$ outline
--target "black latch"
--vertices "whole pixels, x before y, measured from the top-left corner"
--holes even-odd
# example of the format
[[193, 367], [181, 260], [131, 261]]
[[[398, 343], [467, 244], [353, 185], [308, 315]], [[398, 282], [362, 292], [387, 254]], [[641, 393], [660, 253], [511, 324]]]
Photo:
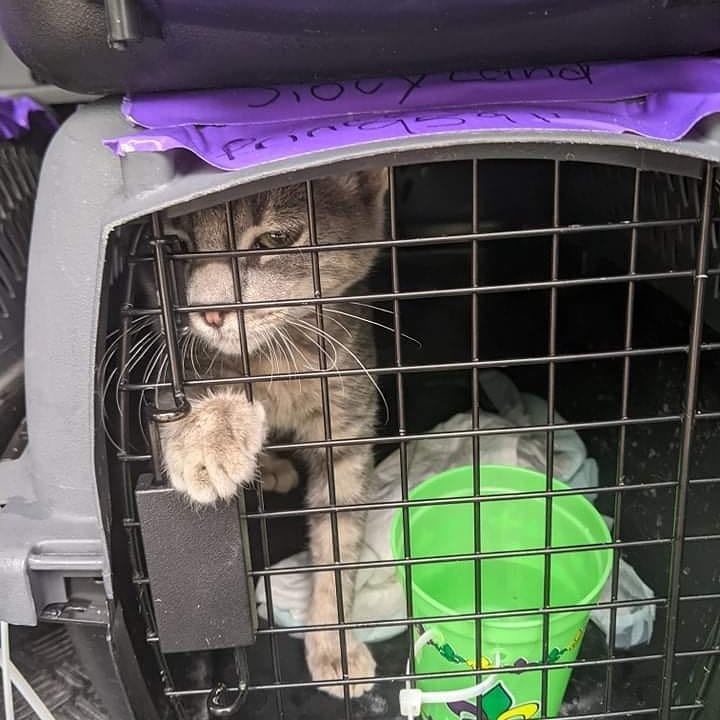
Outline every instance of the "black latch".
[[249, 676], [246, 653], [244, 648], [235, 648], [234, 653], [237, 687], [231, 691], [224, 683], [219, 683], [208, 696], [207, 703], [208, 712], [213, 717], [221, 718], [233, 716], [246, 700], [249, 681]]
[[257, 621], [253, 588], [248, 576], [249, 564], [247, 522], [241, 515], [242, 498], [210, 507], [192, 507], [186, 498], [171, 488], [154, 485], [151, 474], [141, 476], [136, 492], [136, 498], [152, 602], [157, 623], [158, 639], [163, 653], [187, 652], [246, 646], [254, 643]]

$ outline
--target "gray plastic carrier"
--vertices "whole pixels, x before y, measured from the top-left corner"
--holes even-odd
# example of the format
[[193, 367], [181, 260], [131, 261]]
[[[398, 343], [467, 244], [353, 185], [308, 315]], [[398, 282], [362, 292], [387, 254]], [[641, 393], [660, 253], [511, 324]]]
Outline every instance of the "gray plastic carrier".
[[25, 336], [25, 358], [28, 446], [20, 457], [0, 464], [0, 621], [29, 626], [56, 613], [74, 613], [66, 606], [69, 586], [89, 578], [102, 578], [100, 601], [84, 608], [84, 621], [110, 626], [115, 622], [107, 503], [99, 488], [106, 485], [107, 463], [97, 411], [96, 354], [103, 283], [111, 234], [115, 228], [153, 212], [173, 207], [178, 213], [272, 185], [320, 177], [334, 171], [391, 164], [470, 158], [540, 158], [597, 162], [703, 177], [707, 164], [720, 162], [720, 119], [710, 118], [700, 124], [688, 139], [671, 144], [628, 135], [555, 132], [485, 132], [417, 137], [307, 155], [238, 172], [222, 172], [196, 162], [189, 173], [187, 154], [145, 154], [119, 159], [102, 145], [102, 139], [129, 132], [116, 100], [103, 100], [80, 108], [58, 131], [48, 148], [40, 178], [30, 251]]
[[720, 162], [720, 122], [713, 118], [704, 121], [687, 140], [671, 143], [624, 135], [554, 132], [499, 132], [459, 133], [429, 138], [411, 137], [396, 141], [312, 154], [238, 172], [222, 172], [200, 164], [194, 172], [175, 173], [175, 153], [134, 155], [119, 160], [102, 145], [103, 139], [129, 130], [116, 101], [101, 101], [80, 108], [61, 128], [49, 146], [41, 174], [32, 233], [25, 332], [26, 392], [29, 445], [20, 458], [0, 464], [0, 588], [0, 618], [15, 624], [35, 625], [44, 606], [65, 601], [65, 578], [102, 575], [108, 599], [112, 593], [101, 502], [98, 493], [98, 473], [104, 472], [95, 413], [95, 374], [99, 308], [108, 239], [113, 229], [148, 213], [172, 207], [185, 211], [221, 200], [242, 188], [246, 192], [289, 180], [298, 181], [337, 170], [389, 163], [480, 157], [553, 158], [620, 164], [701, 177], [705, 161]]

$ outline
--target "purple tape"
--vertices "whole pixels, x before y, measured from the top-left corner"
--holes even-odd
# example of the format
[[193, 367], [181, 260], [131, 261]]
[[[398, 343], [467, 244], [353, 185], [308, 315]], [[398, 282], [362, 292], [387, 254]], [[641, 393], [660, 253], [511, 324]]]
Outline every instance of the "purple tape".
[[145, 129], [138, 133], [104, 141], [117, 154], [185, 148], [220, 169], [234, 170], [307, 153], [405, 137], [489, 130], [579, 130], [618, 133], [628, 132], [668, 141], [682, 138], [701, 118], [720, 111], [720, 60], [712, 58], [683, 58], [610, 64], [576, 63], [558, 66], [412, 76], [373, 80], [140, 96], [123, 100], [125, 118]]
[[49, 129], [54, 129], [58, 126], [53, 116], [42, 106], [30, 98], [26, 97], [18, 97], [14, 98], [0, 97], [0, 139], [5, 140], [17, 138], [30, 129], [32, 122], [39, 119]]

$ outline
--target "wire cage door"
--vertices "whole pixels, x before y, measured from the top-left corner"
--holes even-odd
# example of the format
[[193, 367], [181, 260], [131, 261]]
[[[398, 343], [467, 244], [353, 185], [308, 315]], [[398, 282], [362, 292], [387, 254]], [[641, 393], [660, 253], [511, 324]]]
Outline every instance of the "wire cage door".
[[[530, 441], [537, 452], [525, 462], [545, 473], [545, 547], [539, 550], [548, 579], [551, 565], [553, 476], [557, 476], [560, 438], [572, 433], [597, 463], [599, 484], [592, 488], [596, 506], [609, 519], [614, 553], [607, 597], [584, 609], [607, 611], [607, 639], [591, 625], [576, 662], [551, 655], [550, 620], [556, 613], [547, 579], [535, 614], [541, 618], [540, 697], [531, 717], [545, 717], [550, 670], [574, 669], [562, 712], [569, 717], [701, 718], [718, 651], [718, 576], [709, 561], [720, 538], [714, 507], [720, 458], [714, 446], [720, 412], [717, 382], [720, 325], [716, 322], [718, 189], [712, 164], [697, 178], [565, 160], [475, 160], [419, 164], [383, 169], [384, 236], [344, 240], [322, 228], [327, 210], [321, 177], [282, 191], [302, 209], [294, 239], [263, 227], [251, 239], [248, 228], [260, 227], [271, 190], [212, 205], [215, 245], [198, 247], [198, 224], [176, 212], [158, 213], [114, 233], [104, 319], [109, 331], [99, 359], [100, 408], [108, 435], [115, 560], [136, 629], [136, 646], [160, 705], [181, 717], [239, 712], [291, 718], [306, 712], [344, 712], [345, 718], [396, 715], [399, 689], [428, 678], [416, 671], [413, 646], [424, 621], [413, 616], [412, 576], [428, 559], [412, 557], [410, 530], [405, 531], [402, 558], [345, 555], [349, 518], [400, 514], [408, 529], [419, 452], [437, 459], [443, 447], [465, 442], [473, 476], [474, 548], [454, 561], [477, 562], [491, 557], [480, 545], [482, 516], [493, 507], [481, 497], [483, 456], [494, 443]], [[146, 535], [139, 490], [168, 491], [168, 465], [163, 448], [165, 428], [193, 417], [193, 406], [226, 393], [250, 407], [263, 402], [274, 386], [298, 398], [312, 386], [318, 409], [315, 436], [276, 432], [292, 424], [276, 422], [262, 448], [296, 473], [282, 493], [272, 493], [258, 481], [245, 482], [238, 495], [207, 510], [180, 503], [156, 542]], [[193, 629], [159, 619], [158, 592], [182, 576], [182, 595], [195, 599], [198, 568], [213, 562], [201, 538], [172, 525], [186, 513], [207, 517], [208, 529], [228, 507], [235, 540], [245, 551], [235, 585], [247, 622], [210, 648], [183, 641]], [[389, 571], [405, 575], [403, 616], [356, 617], [348, 590], [355, 579]], [[282, 581], [295, 576], [311, 587], [323, 575], [334, 588], [331, 622], [288, 621]], [[499, 373], [544, 402], [540, 418], [488, 424], [488, 414], [502, 415], [494, 391]], [[396, 489], [388, 499], [370, 482], [354, 495], [342, 487], [349, 459], [362, 456], [377, 464], [394, 462]], [[309, 674], [300, 635], [335, 632], [339, 649], [336, 677]], [[618, 617], [653, 606], [653, 637], [631, 648], [616, 646]], [[252, 296], [252, 274], [275, 267], [279, 278], [303, 269], [303, 294]], [[226, 288], [217, 301], [190, 297], [193, 267], [224, 266]], [[620, 562], [628, 560], [653, 590], [651, 598], [621, 598]], [[510, 663], [490, 668], [458, 661], [447, 676], [479, 681], [520, 671]], [[482, 583], [476, 584], [474, 608], [456, 619], [475, 622], [475, 658], [482, 658]], [[352, 654], [359, 638], [380, 638], [369, 645], [376, 672], [358, 675]], [[218, 350], [192, 323], [203, 322], [213, 333], [236, 327], [235, 350]], [[322, 562], [306, 551], [306, 537], [324, 521], [328, 535]], [[372, 414], [349, 428], [337, 425], [338, 409], [350, 392], [354, 419]], [[334, 295], [338, 264], [356, 268], [362, 282], [348, 282]], [[324, 496], [306, 500], [314, 471], [328, 481]], [[247, 325], [251, 316], [266, 318], [263, 333]], [[372, 352], [357, 351], [359, 333], [370, 339]], [[178, 560], [157, 563], [153, 554], [167, 551]], [[587, 486], [565, 491], [587, 496]], [[202, 634], [209, 617], [196, 618]]]

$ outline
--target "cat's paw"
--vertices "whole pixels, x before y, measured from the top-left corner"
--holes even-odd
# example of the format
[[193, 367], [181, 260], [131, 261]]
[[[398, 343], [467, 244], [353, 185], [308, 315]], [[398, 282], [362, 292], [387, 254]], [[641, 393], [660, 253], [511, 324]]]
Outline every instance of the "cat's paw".
[[[313, 680], [317, 681], [343, 679], [339, 638], [336, 630], [307, 633], [305, 642], [307, 663]], [[346, 634], [347, 660], [348, 676], [350, 680], [357, 678], [370, 678], [375, 676], [376, 664], [374, 659], [366, 645], [356, 640], [348, 630]], [[359, 697], [370, 690], [374, 683], [370, 682], [348, 684], [350, 697]], [[323, 691], [335, 697], [344, 698], [343, 685], [321, 686]]]
[[260, 459], [260, 469], [262, 477], [262, 484], [263, 490], [282, 494], [286, 494], [298, 486], [299, 482], [299, 475], [293, 463], [288, 460], [273, 453], [264, 453]]
[[174, 488], [186, 494], [194, 503], [207, 504], [231, 498], [239, 488], [251, 485], [255, 480], [258, 460], [266, 435], [265, 413], [261, 404], [248, 402], [244, 396], [238, 393], [223, 392], [193, 401], [190, 413], [183, 420], [159, 425], [164, 465], [169, 479]]

